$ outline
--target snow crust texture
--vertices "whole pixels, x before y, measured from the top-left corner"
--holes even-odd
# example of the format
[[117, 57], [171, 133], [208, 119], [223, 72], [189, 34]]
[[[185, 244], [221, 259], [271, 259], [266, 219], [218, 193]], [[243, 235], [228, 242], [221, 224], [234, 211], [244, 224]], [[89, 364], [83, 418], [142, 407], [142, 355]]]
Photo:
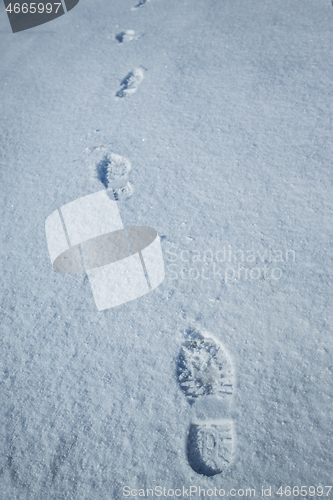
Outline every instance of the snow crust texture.
[[[157, 485], [175, 490], [194, 486], [206, 488], [206, 496], [193, 494], [191, 498], [208, 498], [207, 489], [224, 488], [226, 500], [232, 489], [255, 488], [255, 498], [271, 486], [271, 498], [287, 499], [279, 488], [324, 487], [325, 498], [332, 479], [333, 369], [332, 141], [333, 11], [330, 0], [226, 0], [82, 1], [67, 15], [25, 33], [12, 34], [4, 4], [0, 1], [0, 40], [7, 48], [0, 53], [0, 136], [1, 220], [0, 243], [0, 499], [8, 500], [123, 500], [125, 485], [152, 498], [150, 489]], [[126, 227], [142, 224], [156, 228], [161, 237], [167, 278], [156, 291], [110, 310], [97, 312], [87, 276], [52, 272], [44, 229], [46, 216], [70, 201], [104, 189], [118, 196], [120, 214]], [[194, 332], [182, 335], [191, 324], [201, 334], [196, 347], [192, 346]]]

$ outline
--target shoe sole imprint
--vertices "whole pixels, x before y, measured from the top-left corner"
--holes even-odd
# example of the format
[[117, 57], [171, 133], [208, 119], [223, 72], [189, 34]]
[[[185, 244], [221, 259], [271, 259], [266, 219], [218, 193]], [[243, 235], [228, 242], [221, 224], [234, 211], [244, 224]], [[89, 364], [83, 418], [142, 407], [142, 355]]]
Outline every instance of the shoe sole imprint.
[[220, 473], [227, 469], [231, 463], [233, 458], [233, 425], [232, 421], [225, 420], [220, 422], [212, 424], [205, 423], [203, 424], [191, 424], [187, 444], [187, 453], [188, 461], [194, 471], [207, 476], [212, 476]]
[[[203, 396], [213, 396], [225, 400], [231, 397], [233, 389], [233, 365], [224, 347], [208, 334], [204, 335], [194, 329], [187, 330], [188, 336], [181, 349], [178, 361], [178, 377], [181, 389], [192, 402]], [[226, 420], [191, 424], [187, 440], [187, 455], [188, 461], [194, 471], [207, 476], [212, 476], [220, 473], [229, 467], [233, 460], [234, 453], [233, 424], [232, 420]]]

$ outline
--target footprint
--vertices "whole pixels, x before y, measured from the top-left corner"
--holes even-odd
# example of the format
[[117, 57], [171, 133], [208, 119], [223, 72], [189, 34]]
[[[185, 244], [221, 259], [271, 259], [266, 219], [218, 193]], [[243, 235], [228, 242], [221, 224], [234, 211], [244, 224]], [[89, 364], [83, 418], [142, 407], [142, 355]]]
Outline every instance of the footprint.
[[125, 77], [120, 83], [121, 86], [120, 90], [116, 93], [116, 97], [122, 98], [134, 93], [135, 93], [138, 87], [142, 81], [144, 77], [144, 68], [139, 67], [128, 73]]
[[135, 35], [135, 31], [133, 30], [124, 30], [116, 35], [115, 38], [119, 43], [128, 42], [135, 40], [139, 37]]
[[[201, 418], [207, 418], [207, 413], [211, 412], [214, 416], [214, 421], [195, 423], [191, 423], [187, 443], [187, 453], [188, 461], [195, 472], [209, 476], [220, 473], [231, 464], [233, 457], [233, 422], [228, 419], [215, 421], [215, 417], [219, 417], [221, 409], [221, 402], [224, 402], [224, 411], [226, 404], [230, 404], [233, 386], [233, 367], [230, 359], [223, 347], [211, 337], [203, 334], [194, 329], [189, 329], [187, 333], [187, 338], [183, 345], [179, 356], [177, 369], [180, 387], [190, 402], [196, 401], [195, 407], [201, 408]], [[205, 396], [200, 403], [197, 401], [201, 396]]]
[[232, 380], [233, 376], [231, 363], [223, 349], [211, 338], [207, 338], [203, 336], [198, 332], [194, 330], [189, 331], [190, 338], [185, 341], [180, 354], [178, 366], [178, 373], [181, 388], [187, 397], [197, 398], [202, 395], [211, 395], [216, 394], [220, 396], [232, 395]]
[[88, 163], [89, 167], [94, 169], [96, 177], [97, 177], [107, 190], [113, 192], [113, 196], [115, 200], [119, 200], [129, 198], [133, 193], [134, 189], [132, 184], [128, 179], [131, 169], [131, 164], [128, 159], [112, 152], [107, 146], [100, 146], [95, 148], [86, 150], [88, 157]]
[[97, 175], [106, 188], [113, 191], [114, 199], [119, 200], [125, 198], [129, 198], [133, 192], [133, 186], [128, 180], [128, 175], [131, 170], [131, 165], [128, 159], [114, 153], [110, 153], [109, 155], [104, 155], [100, 162], [97, 163], [96, 170]]
[[130, 10], [134, 10], [143, 6], [148, 2], [151, 0], [139, 0], [139, 1], [135, 7], [134, 7]]
[[115, 188], [113, 190], [114, 200], [119, 201], [125, 199], [127, 199], [131, 197], [134, 191], [133, 185], [128, 181], [127, 181], [125, 185], [123, 187]]
[[221, 472], [229, 466], [232, 460], [233, 449], [232, 442], [232, 421], [225, 421], [220, 424], [203, 424], [199, 425], [195, 424], [191, 424], [188, 438], [187, 451], [189, 464], [195, 472], [208, 476], [212, 476]]

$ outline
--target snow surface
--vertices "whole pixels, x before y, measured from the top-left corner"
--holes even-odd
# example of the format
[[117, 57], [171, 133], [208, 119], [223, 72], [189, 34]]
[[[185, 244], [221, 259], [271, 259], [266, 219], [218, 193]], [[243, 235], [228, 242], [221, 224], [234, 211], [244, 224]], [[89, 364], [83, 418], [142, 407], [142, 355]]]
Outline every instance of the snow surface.
[[[330, 0], [155, 0], [138, 3], [134, 0], [81, 0], [75, 9], [53, 22], [13, 35], [2, 2], [0, 9], [1, 66], [0, 71], [1, 253], [0, 456], [0, 497], [6, 500], [125, 499], [123, 487], [176, 489], [193, 485], [204, 488], [255, 488], [258, 497], [262, 487], [272, 486], [272, 498], [279, 486], [332, 485], [332, 253], [332, 213], [333, 9]], [[87, 278], [82, 275], [59, 274], [51, 269], [44, 229], [45, 219], [60, 206], [104, 188], [97, 174], [99, 158], [94, 165], [88, 157], [96, 149], [126, 158], [132, 167], [130, 174], [131, 187], [118, 201], [123, 224], [154, 226], [162, 238], [167, 278], [155, 291], [117, 308], [97, 312]], [[233, 420], [235, 457], [229, 469], [210, 477], [194, 472], [186, 458], [186, 442], [191, 423], [211, 418], [208, 402], [202, 396], [199, 410], [185, 398], [177, 378], [177, 361], [188, 329], [208, 332], [223, 346], [232, 360], [236, 382], [230, 411], [220, 409], [219, 418]]]

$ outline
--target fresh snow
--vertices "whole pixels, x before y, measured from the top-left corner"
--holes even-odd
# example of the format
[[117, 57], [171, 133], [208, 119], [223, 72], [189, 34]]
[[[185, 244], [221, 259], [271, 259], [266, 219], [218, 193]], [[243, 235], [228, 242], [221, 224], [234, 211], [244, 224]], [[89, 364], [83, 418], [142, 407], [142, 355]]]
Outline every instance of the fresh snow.
[[[55, 21], [12, 35], [2, 1], [0, 5], [0, 91], [1, 95], [0, 148], [1, 216], [0, 247], [0, 498], [6, 500], [118, 500], [135, 493], [170, 495], [177, 490], [200, 498], [194, 487], [205, 489], [206, 497], [223, 489], [227, 498], [253, 487], [260, 498], [263, 488], [275, 498], [287, 498], [277, 494], [278, 488], [306, 486], [305, 498], [319, 498], [309, 487], [324, 487], [324, 498], [332, 481], [333, 312], [332, 305], [332, 214], [333, 8], [330, 0], [113, 0], [81, 0], [75, 8]], [[98, 313], [86, 276], [53, 272], [48, 253], [44, 227], [46, 218], [61, 206], [104, 188], [103, 178], [112, 184], [124, 225], [154, 227], [161, 238], [167, 278], [156, 290], [118, 307]], [[213, 342], [204, 352], [220, 352], [233, 366], [233, 393], [227, 401], [207, 392], [192, 400], [183, 392], [179, 357], [192, 331]], [[193, 469], [193, 453], [208, 458], [214, 432], [218, 439], [233, 439], [225, 456], [230, 464], [204, 464], [200, 474]], [[217, 370], [201, 368], [202, 383], [217, 387], [219, 361], [210, 360]]]

